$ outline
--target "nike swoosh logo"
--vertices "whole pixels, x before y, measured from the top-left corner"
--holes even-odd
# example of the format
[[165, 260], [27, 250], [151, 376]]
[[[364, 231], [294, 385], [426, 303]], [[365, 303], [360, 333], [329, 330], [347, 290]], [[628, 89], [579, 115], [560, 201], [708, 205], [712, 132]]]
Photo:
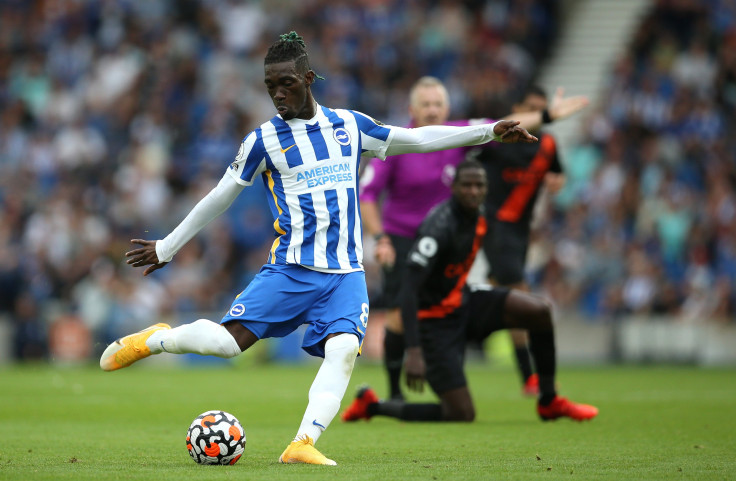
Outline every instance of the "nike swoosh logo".
[[281, 148], [281, 153], [285, 153], [293, 147], [297, 145], [296, 144], [292, 144], [292, 145], [288, 147], [285, 149]]
[[317, 423], [316, 419], [314, 420], [313, 420], [312, 424], [320, 428], [324, 431], [326, 428], [326, 427], [318, 423]]

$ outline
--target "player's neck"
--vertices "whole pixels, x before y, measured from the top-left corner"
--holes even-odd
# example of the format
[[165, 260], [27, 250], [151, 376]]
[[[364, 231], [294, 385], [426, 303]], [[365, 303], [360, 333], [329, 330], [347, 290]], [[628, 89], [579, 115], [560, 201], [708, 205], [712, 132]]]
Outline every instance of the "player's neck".
[[464, 206], [453, 196], [451, 199], [454, 209], [458, 212], [464, 217], [472, 220], [477, 218], [480, 214], [480, 208], [471, 208]]
[[303, 120], [310, 120], [316, 115], [317, 109], [317, 103], [314, 98], [310, 95], [307, 100], [306, 104], [304, 108], [296, 118]]

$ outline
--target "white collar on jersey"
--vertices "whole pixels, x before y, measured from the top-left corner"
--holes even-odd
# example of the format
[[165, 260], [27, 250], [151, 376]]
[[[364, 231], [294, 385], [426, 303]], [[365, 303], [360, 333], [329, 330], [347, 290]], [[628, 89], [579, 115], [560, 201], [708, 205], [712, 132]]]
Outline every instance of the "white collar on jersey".
[[[300, 124], [314, 124], [318, 122], [322, 115], [321, 106], [315, 101], [315, 114], [311, 119], [307, 120], [296, 118], [286, 121], [286, 123], [299, 125]], [[280, 114], [277, 114], [278, 117], [281, 118]]]

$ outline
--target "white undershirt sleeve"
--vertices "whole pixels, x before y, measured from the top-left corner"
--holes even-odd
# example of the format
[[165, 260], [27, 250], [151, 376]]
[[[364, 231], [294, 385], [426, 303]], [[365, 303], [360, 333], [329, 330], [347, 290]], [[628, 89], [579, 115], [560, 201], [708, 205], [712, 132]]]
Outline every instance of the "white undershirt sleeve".
[[493, 130], [496, 123], [460, 127], [456, 126], [435, 125], [409, 129], [398, 127], [392, 127], [391, 136], [385, 155], [393, 155], [409, 153], [423, 153], [481, 144], [491, 141], [499, 141], [500, 137], [495, 134]]
[[190, 239], [210, 222], [224, 212], [233, 202], [245, 186], [237, 183], [227, 171], [217, 185], [201, 200], [197, 204], [177, 227], [165, 238], [156, 242], [156, 252], [159, 262], [169, 262], [173, 257]]

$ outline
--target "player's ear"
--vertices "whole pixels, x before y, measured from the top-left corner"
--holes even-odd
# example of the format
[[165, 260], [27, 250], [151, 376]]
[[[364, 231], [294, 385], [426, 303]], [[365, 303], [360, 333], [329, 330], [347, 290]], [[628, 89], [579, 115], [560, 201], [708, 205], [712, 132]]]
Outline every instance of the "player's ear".
[[308, 70], [305, 74], [305, 82], [307, 86], [309, 86], [314, 83], [316, 73], [312, 70]]

